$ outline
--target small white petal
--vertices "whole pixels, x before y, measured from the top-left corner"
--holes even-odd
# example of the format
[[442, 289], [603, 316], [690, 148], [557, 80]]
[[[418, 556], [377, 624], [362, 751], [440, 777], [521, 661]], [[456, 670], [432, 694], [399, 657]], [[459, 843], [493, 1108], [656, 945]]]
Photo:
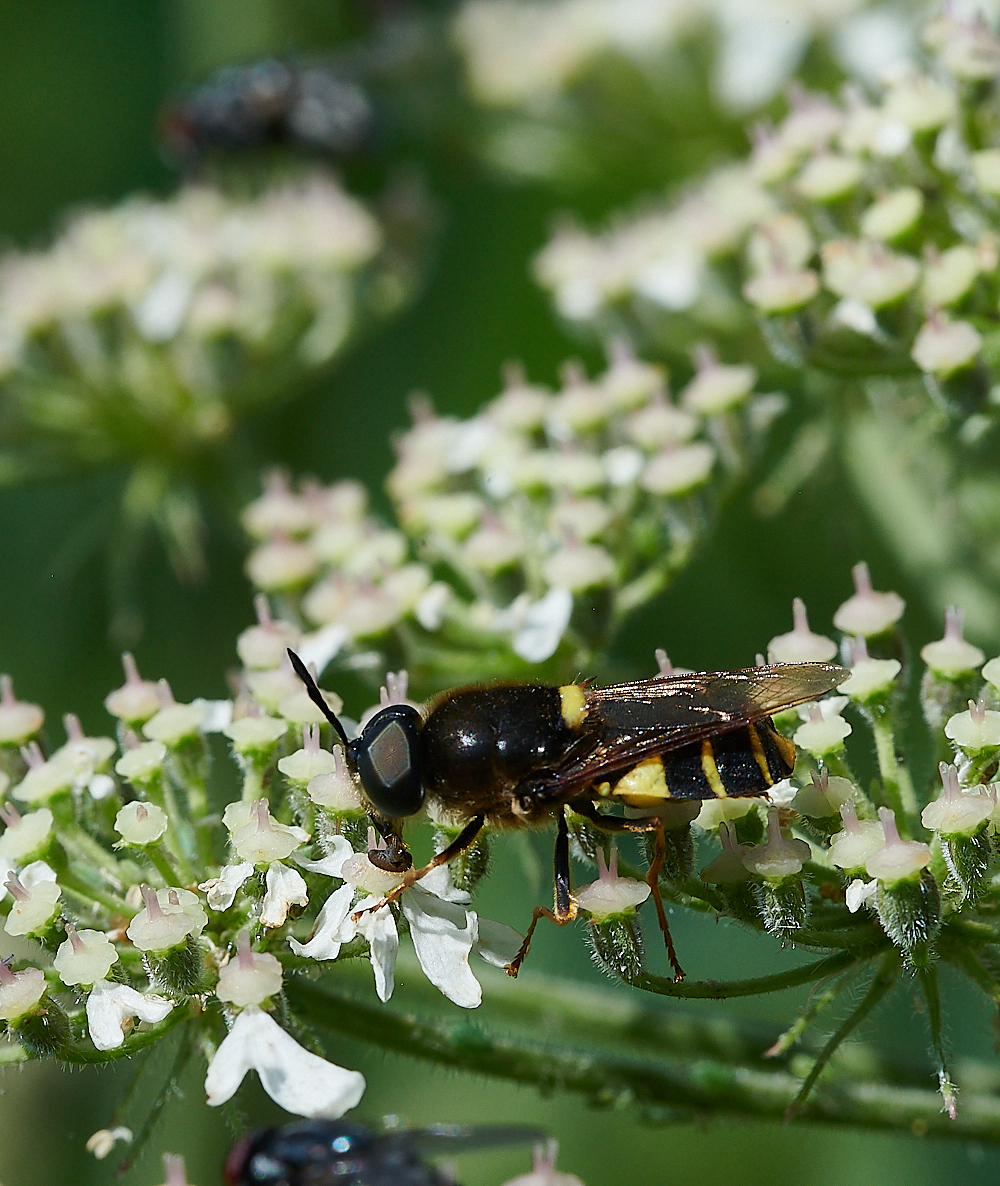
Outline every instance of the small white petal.
[[866, 882], [858, 877], [851, 882], [846, 891], [845, 898], [846, 904], [851, 913], [857, 912], [865, 902], [874, 896], [877, 890], [877, 880]]
[[528, 605], [520, 625], [513, 639], [512, 648], [517, 655], [529, 662], [543, 662], [554, 654], [569, 623], [572, 614], [573, 602], [572, 594], [567, 589], [553, 588], [542, 599]]
[[233, 713], [233, 702], [229, 700], [207, 700], [199, 698], [192, 702], [204, 708], [204, 716], [200, 730], [205, 733], [220, 733], [231, 724]]
[[308, 861], [299, 857], [295, 858], [298, 865], [307, 871], [331, 877], [342, 878], [342, 868], [345, 862], [355, 855], [354, 851], [349, 841], [343, 836], [335, 835], [327, 842], [333, 851], [323, 858], [317, 861]]
[[219, 877], [199, 884], [198, 888], [206, 894], [208, 906], [217, 911], [227, 911], [232, 905], [238, 891], [254, 872], [254, 866], [247, 861], [239, 864], [222, 866]]
[[390, 1000], [394, 987], [394, 970], [398, 947], [398, 933], [395, 921], [388, 907], [384, 907], [375, 912], [366, 911], [356, 923], [357, 930], [369, 943], [371, 962], [374, 974], [377, 994], [383, 1002]]
[[475, 912], [465, 910], [460, 904], [443, 900], [418, 885], [404, 891], [401, 901], [402, 911], [408, 922], [417, 958], [427, 978], [449, 999], [462, 1008], [476, 1008], [481, 1003], [482, 989], [469, 967], [469, 955], [478, 936], [478, 919]]
[[317, 918], [313, 936], [305, 945], [294, 938], [289, 938], [289, 944], [294, 953], [301, 956], [318, 960], [333, 960], [338, 957], [342, 944], [350, 940], [357, 932], [357, 927], [348, 917], [353, 903], [354, 887], [345, 884], [328, 897]]
[[173, 1002], [157, 996], [147, 996], [128, 986], [101, 980], [95, 983], [88, 997], [86, 1007], [90, 1037], [98, 1050], [109, 1050], [121, 1046], [124, 1040], [122, 1025], [125, 1020], [133, 1017], [149, 1023], [156, 1023], [164, 1020], [174, 1007]]
[[332, 623], [302, 638], [297, 652], [302, 661], [308, 667], [315, 665], [317, 678], [322, 675], [324, 670], [341, 649], [349, 636], [348, 629], [337, 623]]
[[472, 949], [489, 964], [502, 968], [511, 963], [519, 951], [524, 937], [511, 926], [480, 917], [478, 921], [478, 938]]
[[268, 1015], [255, 1006], [248, 1006], [237, 1017], [231, 1030], [218, 1049], [209, 1067], [205, 1083], [208, 1105], [217, 1106], [232, 1098], [248, 1071], [255, 1069], [266, 1092], [284, 1109], [294, 1114], [312, 1118], [336, 1119], [358, 1104], [367, 1085], [361, 1073], [344, 1069], [305, 1050]]
[[87, 782], [87, 788], [92, 798], [99, 801], [105, 799], [115, 791], [116, 787], [115, 780], [110, 776], [106, 774], [96, 774]]
[[308, 899], [306, 883], [298, 871], [276, 861], [269, 866], [266, 876], [266, 892], [261, 913], [261, 923], [266, 927], [278, 927], [284, 924], [291, 905], [307, 905]]

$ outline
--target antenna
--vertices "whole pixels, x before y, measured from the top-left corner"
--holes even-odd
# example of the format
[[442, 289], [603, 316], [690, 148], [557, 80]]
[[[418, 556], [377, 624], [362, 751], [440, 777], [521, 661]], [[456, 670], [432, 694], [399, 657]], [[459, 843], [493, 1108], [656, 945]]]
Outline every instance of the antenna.
[[287, 653], [295, 673], [303, 683], [310, 699], [323, 714], [334, 730], [346, 750], [349, 744], [345, 729], [337, 717], [326, 702], [314, 679], [300, 658], [295, 652], [288, 648]]

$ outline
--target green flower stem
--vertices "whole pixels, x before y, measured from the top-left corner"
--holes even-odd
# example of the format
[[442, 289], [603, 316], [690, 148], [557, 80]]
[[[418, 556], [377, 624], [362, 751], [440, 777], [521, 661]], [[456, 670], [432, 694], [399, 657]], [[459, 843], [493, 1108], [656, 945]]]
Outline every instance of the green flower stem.
[[163, 807], [169, 818], [168, 828], [166, 834], [166, 846], [177, 863], [178, 870], [185, 884], [190, 884], [197, 880], [190, 859], [194, 848], [193, 837], [185, 834], [191, 829], [182, 818], [178, 807], [177, 800], [171, 780], [165, 777], [162, 782]]
[[144, 847], [147, 857], [163, 878], [166, 886], [173, 886], [181, 884], [178, 873], [171, 861], [165, 846], [157, 842]]
[[797, 1043], [811, 1024], [815, 1021], [823, 1010], [845, 989], [857, 970], [857, 967], [848, 969], [844, 976], [837, 979], [825, 990], [815, 993], [807, 1004], [800, 1012], [799, 1016], [764, 1053], [764, 1058], [781, 1058]]
[[[686, 1117], [702, 1111], [780, 1120], [799, 1092], [801, 1081], [783, 1069], [763, 1070], [725, 1063], [709, 1058], [652, 1060], [490, 1034], [468, 1020], [428, 1020], [335, 993], [297, 977], [286, 985], [291, 1006], [317, 1027], [436, 1064], [534, 1086], [546, 1092], [557, 1089], [573, 1092], [600, 1106], [634, 1104], [662, 1118], [666, 1109]], [[910, 1132], [917, 1130], [938, 1135], [1000, 1142], [1000, 1099], [984, 1094], [966, 1094], [956, 1122], [941, 1115], [938, 1093], [881, 1082], [858, 1082], [850, 1075], [820, 1087], [799, 1113], [805, 1118], [828, 1124]]]
[[882, 705], [871, 709], [870, 720], [876, 747], [876, 755], [881, 778], [885, 805], [892, 809], [896, 816], [901, 835], [905, 838], [911, 838], [916, 821], [916, 801], [909, 777], [905, 779], [909, 802], [904, 800], [900, 766], [897, 760], [894, 734], [888, 709]]
[[78, 876], [67, 867], [56, 870], [59, 883], [63, 889], [86, 902], [88, 906], [96, 903], [103, 906], [114, 914], [131, 918], [137, 911], [129, 907], [124, 899], [108, 891], [92, 885]]
[[263, 797], [263, 771], [253, 762], [248, 760], [245, 764], [243, 785], [241, 792], [242, 802], [251, 803]]
[[827, 754], [823, 759], [822, 764], [829, 772], [831, 776], [846, 778], [856, 786], [861, 785], [846, 759], [843, 752]]
[[932, 963], [916, 967], [916, 973], [927, 1008], [928, 1020], [931, 1032], [932, 1046], [938, 1067], [939, 1090], [947, 1112], [954, 1117], [956, 1113], [955, 1097], [956, 1091], [951, 1079], [944, 1039], [937, 967]]
[[710, 999], [717, 1000], [770, 993], [812, 982], [837, 974], [871, 956], [870, 952], [844, 950], [817, 961], [763, 977], [733, 981], [678, 981], [645, 973], [636, 979], [634, 986], [659, 995], [690, 999]]
[[860, 1003], [841, 1024], [827, 1042], [817, 1058], [785, 1116], [786, 1122], [791, 1120], [801, 1111], [820, 1075], [839, 1046], [887, 994], [895, 984], [901, 968], [901, 956], [893, 948], [884, 954], [866, 994]]

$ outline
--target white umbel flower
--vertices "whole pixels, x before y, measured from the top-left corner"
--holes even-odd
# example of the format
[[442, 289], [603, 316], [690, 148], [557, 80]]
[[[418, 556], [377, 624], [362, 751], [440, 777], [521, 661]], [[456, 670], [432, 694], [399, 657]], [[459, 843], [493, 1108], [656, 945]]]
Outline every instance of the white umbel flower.
[[265, 1090], [272, 1099], [288, 1112], [309, 1118], [337, 1119], [359, 1103], [367, 1086], [364, 1076], [331, 1063], [305, 1050], [266, 1013], [254, 1005], [248, 1005], [237, 1016], [230, 1032], [218, 1048], [209, 1066], [205, 1086], [208, 1106], [218, 1106], [231, 1099], [250, 1070], [256, 1071]]
[[216, 992], [217, 999], [240, 1008], [252, 1005], [259, 1005], [281, 991], [283, 976], [280, 961], [271, 954], [255, 952], [251, 948], [248, 932], [242, 929], [236, 937], [236, 956], [220, 969]]
[[103, 980], [95, 982], [87, 999], [86, 1011], [91, 1039], [98, 1050], [106, 1051], [122, 1046], [125, 1037], [123, 1026], [127, 1020], [134, 1018], [146, 1023], [155, 1024], [165, 1019], [174, 1007], [174, 1003], [159, 996], [143, 994], [128, 986]]
[[837, 654], [837, 645], [833, 640], [812, 632], [809, 627], [806, 606], [800, 598], [794, 598], [793, 603], [793, 631], [772, 638], [768, 645], [768, 663], [827, 662]]
[[260, 920], [263, 926], [273, 928], [282, 926], [286, 920], [290, 908], [294, 905], [304, 906], [309, 902], [306, 884], [300, 873], [276, 860], [269, 865], [265, 878], [266, 893], [261, 910]]
[[238, 864], [223, 866], [218, 877], [199, 884], [198, 889], [205, 893], [209, 907], [216, 911], [225, 911], [231, 907], [240, 888], [254, 874], [254, 866], [247, 861]]
[[111, 967], [119, 958], [118, 952], [104, 932], [88, 929], [77, 932], [71, 925], [66, 925], [67, 938], [60, 946], [54, 958], [54, 965], [62, 982], [68, 986], [82, 984], [87, 985], [106, 978]]

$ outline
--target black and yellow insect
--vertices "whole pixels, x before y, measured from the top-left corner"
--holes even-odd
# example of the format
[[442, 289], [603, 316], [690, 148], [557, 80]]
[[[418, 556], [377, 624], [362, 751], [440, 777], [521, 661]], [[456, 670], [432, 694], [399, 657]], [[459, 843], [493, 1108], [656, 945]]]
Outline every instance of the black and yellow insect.
[[[599, 810], [601, 801], [654, 812], [668, 801], [757, 796], [792, 773], [795, 747], [774, 728], [771, 715], [830, 692], [850, 674], [838, 665], [816, 663], [788, 664], [656, 678], [612, 686], [507, 684], [459, 688], [433, 699], [424, 715], [409, 705], [390, 705], [373, 717], [359, 737], [350, 741], [300, 661], [292, 655], [296, 670], [340, 737], [383, 833], [391, 839], [388, 851], [371, 854], [382, 866], [404, 874], [402, 882], [379, 905], [392, 901], [433, 868], [452, 859], [473, 843], [483, 827], [514, 828], [556, 822], [555, 909], [537, 907], [522, 949], [506, 970], [516, 976], [538, 919], [545, 915], [561, 926], [577, 916], [571, 893], [566, 805], [605, 832], [656, 832], [658, 851], [646, 875], [676, 973], [680, 975], [658, 889], [658, 877], [665, 849], [663, 819], [655, 814], [633, 819]], [[427, 865], [415, 870], [393, 821], [417, 814], [428, 795], [466, 824], [454, 842]]]

